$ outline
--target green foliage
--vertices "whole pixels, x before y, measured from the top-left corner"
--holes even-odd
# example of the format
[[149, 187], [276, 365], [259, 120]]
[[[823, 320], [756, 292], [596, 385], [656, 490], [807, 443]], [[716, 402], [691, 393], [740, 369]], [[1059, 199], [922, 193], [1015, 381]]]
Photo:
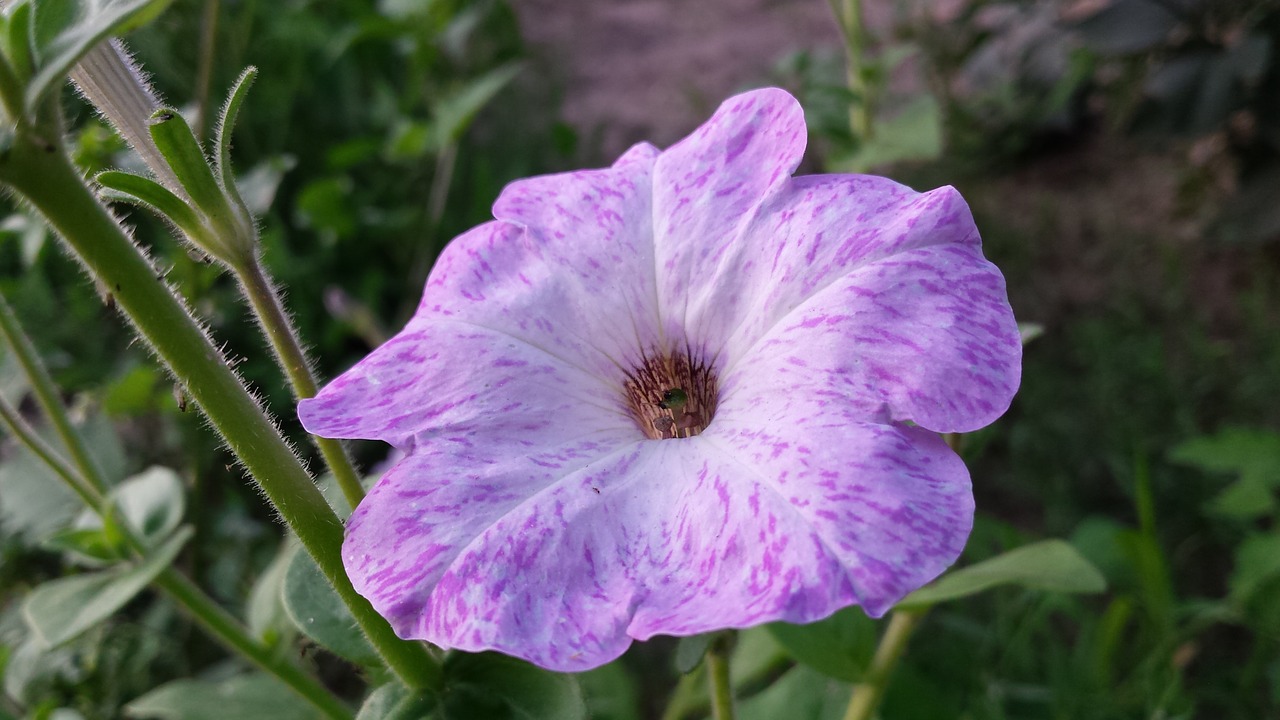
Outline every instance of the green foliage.
[[163, 720], [218, 720], [231, 717], [247, 720], [313, 720], [322, 716], [314, 710], [300, 705], [286, 687], [270, 676], [254, 673], [234, 677], [220, 681], [194, 680], [180, 680], [168, 683], [128, 703], [124, 709], [127, 717]]
[[965, 597], [999, 585], [1011, 584], [1058, 593], [1100, 593], [1107, 587], [1103, 576], [1069, 544], [1059, 540], [1047, 540], [1019, 548], [974, 565], [949, 572], [933, 584], [914, 592], [899, 603], [899, 607], [905, 609], [918, 609]]
[[377, 665], [377, 656], [347, 609], [309, 555], [304, 552], [295, 552], [284, 574], [282, 592], [284, 609], [298, 630], [333, 653], [359, 664]]

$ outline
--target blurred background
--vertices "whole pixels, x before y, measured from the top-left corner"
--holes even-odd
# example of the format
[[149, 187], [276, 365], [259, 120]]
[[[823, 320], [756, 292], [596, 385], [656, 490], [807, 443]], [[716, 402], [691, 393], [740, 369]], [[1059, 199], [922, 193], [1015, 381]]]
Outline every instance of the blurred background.
[[[126, 40], [169, 103], [183, 108], [205, 135], [228, 87], [247, 64], [262, 69], [236, 130], [234, 156], [248, 201], [260, 212], [264, 252], [324, 376], [333, 377], [400, 327], [413, 310], [434, 257], [450, 238], [485, 219], [503, 184], [522, 176], [608, 164], [633, 141], [671, 144], [736, 91], [771, 84], [789, 89], [806, 107], [811, 137], [804, 172], [877, 172], [921, 190], [954, 184], [971, 203], [990, 258], [1005, 271], [1016, 315], [1040, 334], [1027, 345], [1022, 389], [1008, 416], [964, 441], [980, 510], [964, 564], [1040, 538], [1064, 537], [1103, 570], [1111, 587], [1103, 596], [1065, 596], [1006, 589], [937, 609], [914, 640], [881, 714], [886, 718], [1280, 718], [1280, 539], [1275, 492], [1280, 478], [1280, 8], [1274, 0], [863, 0], [856, 56], [836, 17], [848, 3], [797, 0], [175, 0], [165, 15]], [[157, 464], [177, 469], [190, 488], [198, 538], [182, 561], [199, 582], [290, 647], [294, 637], [257, 601], [278, 549], [279, 528], [195, 414], [180, 411], [181, 398], [38, 220], [9, 204], [0, 223], [0, 283], [88, 429], [101, 462], [118, 478]], [[43, 655], [24, 646], [16, 599], [67, 567], [49, 539], [79, 508], [25, 453], [9, 446], [0, 456], [0, 658], [6, 665], [0, 716], [23, 716], [32, 708], [75, 707], [85, 718], [116, 717], [123, 703], [169, 678], [218, 671], [222, 652], [154, 596], [137, 600], [113, 624]], [[185, 252], [150, 215], [119, 208], [155, 255], [295, 436], [300, 433], [286, 391], [227, 277]], [[657, 641], [584, 680], [596, 718], [656, 718], [677, 675]], [[78, 160], [89, 171], [137, 165], [120, 142], [68, 88], [67, 104]], [[838, 682], [805, 674], [807, 705], [788, 705], [788, 717], [839, 718]], [[311, 645], [304, 647], [330, 683], [356, 697], [363, 683], [344, 662]], [[13, 366], [0, 367], [0, 392], [21, 401], [26, 392]], [[743, 717], [772, 717], [768, 696], [746, 702]], [[355, 448], [368, 469], [387, 449], [370, 444]], [[771, 672], [795, 673], [784, 657]]]

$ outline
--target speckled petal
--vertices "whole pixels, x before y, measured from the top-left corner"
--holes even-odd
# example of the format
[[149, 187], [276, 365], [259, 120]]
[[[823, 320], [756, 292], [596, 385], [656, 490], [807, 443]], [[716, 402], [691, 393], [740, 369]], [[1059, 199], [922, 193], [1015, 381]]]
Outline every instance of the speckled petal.
[[724, 102], [711, 119], [689, 136], [661, 154], [655, 166], [653, 180], [654, 231], [659, 305], [666, 337], [679, 343], [694, 328], [686, 320], [690, 310], [703, 302], [700, 296], [715, 282], [725, 280], [715, 272], [720, 262], [733, 253], [744, 229], [762, 201], [782, 187], [801, 161], [807, 138], [802, 109], [793, 97], [781, 90], [772, 88], [743, 93]]
[[651, 172], [656, 151], [649, 145], [638, 145], [611, 168], [543, 176], [512, 182], [493, 205], [498, 227], [482, 232], [473, 231], [451, 242], [433, 269], [418, 314], [450, 317], [501, 330], [582, 365], [601, 376], [617, 377], [620, 366], [636, 361], [640, 352], [658, 342], [652, 233]]
[[[1020, 379], [1021, 346], [1015, 322], [1007, 302], [1004, 281], [998, 270], [983, 258], [977, 245], [953, 244], [912, 249], [869, 263], [833, 282], [781, 319], [748, 349], [727, 357], [721, 387], [723, 399], [739, 393], [840, 399], [857, 410], [857, 419], [881, 422], [909, 420], [935, 432], [968, 432], [985, 426], [1006, 412]], [[722, 414], [736, 405], [722, 402]]]
[[[566, 476], [621, 448], [639, 445], [635, 429], [583, 429], [567, 421], [531, 434], [516, 428], [487, 427], [482, 430], [445, 433], [423, 443], [386, 473], [358, 506], [348, 522], [342, 559], [354, 586], [403, 637], [420, 637], [423, 620], [437, 603], [454, 600], [441, 593], [429, 598], [447, 569], [474, 540], [508, 514], [519, 513], [529, 499], [547, 491]], [[485, 570], [472, 580], [477, 586], [492, 589], [502, 576]]]
[[706, 285], [689, 311], [690, 332], [705, 340], [712, 352], [722, 351], [731, 357], [742, 352], [785, 315], [832, 282], [866, 264], [913, 248], [950, 244], [979, 246], [979, 236], [966, 203], [953, 188], [945, 187], [922, 194], [885, 178], [857, 175], [817, 175], [791, 179], [782, 190], [769, 198], [744, 228], [741, 242], [734, 244], [713, 271], [705, 274]]
[[851, 591], [845, 602], [858, 602], [871, 617], [879, 617], [907, 594], [935, 578], [958, 558], [971, 531], [974, 507], [968, 473], [962, 461], [934, 434], [916, 427], [862, 422], [860, 411], [838, 400], [797, 392], [779, 394], [767, 391], [739, 393], [725, 403], [715, 422], [702, 436], [724, 450], [770, 489], [770, 510], [781, 514], [783, 507], [802, 519], [812, 536], [820, 539], [822, 549], [843, 564]]
[[[623, 430], [642, 437], [615, 393], [592, 374], [508, 334], [457, 320], [416, 318], [396, 336], [332, 382], [314, 398], [299, 402], [298, 414], [306, 430], [325, 437], [380, 439], [408, 452], [428, 443], [463, 443], [475, 435], [513, 434], [528, 447], [541, 447], [590, 430]], [[422, 477], [424, 485], [436, 478]]]
[[[447, 647], [473, 651], [495, 649], [555, 670], [576, 671], [596, 667], [620, 655], [632, 641], [658, 634], [686, 635], [728, 627], [740, 627], [782, 618], [799, 621], [816, 620], [853, 601], [853, 590], [844, 570], [800, 513], [778, 498], [765, 478], [700, 438], [676, 441], [652, 441], [621, 447], [614, 455], [584, 466], [489, 525], [458, 557], [440, 579], [415, 626], [408, 614], [392, 616], [399, 632]], [[448, 527], [424, 524], [425, 545], [449, 544], [435, 539], [452, 531]], [[360, 561], [349, 556], [348, 567], [360, 574]], [[391, 597], [407, 594], [398, 588]], [[489, 512], [483, 503], [476, 512]]]

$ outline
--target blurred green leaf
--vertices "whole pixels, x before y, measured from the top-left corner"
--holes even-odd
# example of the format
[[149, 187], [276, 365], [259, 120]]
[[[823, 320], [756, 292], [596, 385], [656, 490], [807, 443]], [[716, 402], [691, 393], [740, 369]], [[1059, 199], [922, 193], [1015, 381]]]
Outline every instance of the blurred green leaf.
[[942, 152], [941, 108], [933, 96], [923, 95], [916, 98], [891, 119], [875, 121], [873, 137], [863, 140], [852, 154], [831, 159], [831, 170], [854, 172], [864, 172], [887, 165], [907, 161], [919, 161], [936, 159]]
[[296, 552], [290, 561], [285, 574], [283, 593], [284, 607], [296, 627], [305, 635], [332, 652], [355, 663], [366, 665], [378, 665], [378, 657], [344, 604], [330, 585], [312, 558], [305, 552]]
[[0, 534], [18, 537], [30, 544], [40, 543], [67, 527], [82, 507], [81, 501], [63, 482], [57, 475], [24, 446], [14, 452], [10, 458], [0, 464]]
[[586, 720], [586, 707], [575, 676], [547, 671], [517, 659], [491, 652], [475, 654], [455, 652], [445, 660], [445, 690], [442, 697], [441, 720], [472, 720], [477, 717], [495, 720]]
[[1247, 604], [1255, 593], [1264, 583], [1280, 574], [1280, 532], [1250, 536], [1236, 550], [1235, 563], [1229, 583], [1229, 591], [1232, 601], [1241, 605]]
[[49, 90], [65, 81], [66, 76], [83, 55], [99, 42], [111, 36], [122, 35], [149, 22], [161, 13], [172, 0], [42, 0], [33, 7], [32, 36], [38, 67], [27, 88], [26, 101], [28, 107], [35, 107]]
[[1021, 342], [1024, 346], [1044, 334], [1044, 326], [1038, 323], [1024, 322], [1019, 322], [1018, 327]]
[[433, 123], [437, 149], [456, 142], [467, 129], [478, 112], [486, 105], [509, 83], [518, 75], [522, 68], [520, 63], [509, 63], [498, 67], [473, 80], [468, 81], [461, 89], [453, 94], [438, 100], [433, 107]]
[[180, 530], [162, 547], [140, 564], [100, 572], [88, 573], [50, 581], [35, 588], [27, 598], [23, 607], [24, 617], [30, 629], [46, 647], [54, 647], [68, 641], [105, 620], [141, 592], [154, 577], [170, 566], [194, 531], [188, 527]]
[[1266, 430], [1243, 428], [1225, 428], [1215, 435], [1195, 438], [1178, 445], [1170, 451], [1169, 458], [1174, 462], [1199, 468], [1204, 471], [1236, 474], [1240, 479], [1225, 489], [1208, 504], [1207, 509], [1215, 514], [1248, 519], [1272, 513], [1276, 507], [1274, 491], [1280, 484], [1280, 433]]
[[44, 546], [53, 550], [67, 553], [82, 564], [92, 567], [100, 567], [113, 561], [120, 559], [117, 546], [100, 527], [81, 527], [62, 530], [46, 540]]
[[368, 696], [360, 708], [356, 720], [419, 720], [430, 716], [431, 711], [435, 706], [434, 700], [430, 698], [411, 699], [411, 692], [401, 684], [393, 682], [379, 687]]
[[150, 545], [156, 544], [168, 537], [179, 525], [185, 512], [185, 492], [183, 483], [175, 471], [166, 467], [154, 466], [141, 473], [128, 478], [110, 492], [110, 496], [128, 523], [141, 534], [144, 541]]
[[284, 586], [286, 574], [293, 556], [299, 550], [296, 541], [289, 539], [282, 543], [275, 557], [254, 583], [249, 595], [246, 611], [246, 621], [252, 634], [269, 644], [274, 644], [287, 635], [292, 637], [294, 626], [284, 605]]
[[321, 717], [320, 712], [300, 701], [289, 688], [274, 678], [260, 673], [239, 676], [219, 682], [199, 680], [179, 680], [168, 683], [127, 704], [124, 709], [126, 716], [137, 718], [155, 718], [161, 720], [222, 720], [235, 717], [240, 720], [310, 720]]
[[848, 682], [856, 682], [860, 680], [874, 652], [877, 640], [878, 623], [865, 615], [859, 608], [851, 607], [839, 611], [827, 619], [804, 625], [774, 623], [767, 626], [771, 634], [797, 661], [833, 678]]
[[802, 664], [787, 672], [763, 691], [740, 703], [738, 713], [739, 720], [776, 720], [783, 717], [789, 720], [839, 720], [843, 715], [851, 695], [851, 688], [846, 684], [824, 675]]
[[897, 608], [924, 608], [943, 602], [969, 596], [1000, 585], [1011, 584], [1053, 592], [1074, 593], [1097, 593], [1105, 590], [1106, 582], [1101, 573], [1066, 542], [1054, 539], [1039, 542], [1013, 550], [991, 559], [946, 574], [933, 584], [910, 594], [898, 604]]
[[681, 674], [687, 674], [696, 668], [702, 661], [710, 644], [718, 634], [713, 632], [679, 638], [676, 649], [674, 660], [676, 670]]
[[640, 704], [636, 686], [636, 680], [623, 663], [613, 662], [590, 671], [576, 675], [584, 696], [588, 711], [588, 716], [593, 720], [641, 720]]

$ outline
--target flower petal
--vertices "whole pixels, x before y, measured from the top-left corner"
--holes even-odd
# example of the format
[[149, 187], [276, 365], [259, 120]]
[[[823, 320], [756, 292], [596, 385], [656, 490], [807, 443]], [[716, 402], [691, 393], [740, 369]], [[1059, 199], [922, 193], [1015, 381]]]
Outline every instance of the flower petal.
[[529, 448], [562, 441], [563, 437], [583, 433], [579, 428], [628, 431], [638, 438], [643, 436], [613, 390], [587, 372], [554, 357], [524, 341], [498, 331], [446, 318], [418, 318], [392, 339], [328, 385], [316, 397], [299, 402], [298, 415], [307, 431], [327, 437], [381, 439], [407, 452], [429, 440], [460, 443], [473, 433], [516, 433]]
[[917, 247], [951, 244], [978, 245], [981, 241], [966, 203], [951, 186], [921, 194], [886, 178], [857, 175], [822, 175], [793, 178], [779, 192], [768, 199], [744, 229], [742, 239], [725, 254], [702, 294], [693, 299], [688, 318], [691, 332], [706, 341], [713, 353], [721, 350], [731, 358], [746, 349], [781, 318], [835, 280], [872, 261]]
[[807, 138], [802, 109], [793, 97], [779, 89], [771, 88], [741, 94], [724, 102], [711, 119], [686, 138], [662, 153], [654, 168], [653, 214], [659, 304], [667, 337], [680, 345], [690, 327], [685, 321], [689, 309], [709, 284], [722, 280], [714, 271], [724, 256], [738, 245], [742, 230], [760, 203], [793, 173], [801, 160]]
[[[424, 601], [409, 592], [422, 609], [420, 621], [413, 625], [410, 604], [391, 616], [400, 634], [467, 651], [495, 649], [558, 671], [576, 671], [598, 666], [620, 655], [632, 641], [658, 634], [688, 635], [727, 627], [741, 627], [777, 619], [813, 621], [852, 601], [853, 592], [844, 570], [798, 513], [779, 503], [759, 478], [732, 459], [695, 438], [682, 441], [649, 441], [622, 447], [616, 454], [587, 464], [493, 522], [455, 560]], [[451, 544], [452, 526], [426, 523], [412, 530], [428, 537], [420, 542], [428, 547]], [[356, 577], [365, 573], [351, 556], [347, 564]], [[375, 596], [369, 596], [383, 613], [388, 612]], [[476, 511], [487, 516], [489, 510], [482, 502]], [[352, 527], [353, 542], [363, 530]]]
[[651, 175], [656, 149], [642, 144], [634, 148], [612, 168], [543, 176], [512, 182], [494, 204], [494, 214], [505, 229], [464, 235], [448, 246], [431, 274], [419, 312], [429, 315], [444, 315], [499, 329], [582, 364], [603, 377], [619, 377], [619, 367], [638, 361], [640, 353], [658, 343], [658, 335], [652, 235]]
[[[584, 431], [566, 422], [531, 435], [498, 428], [442, 437], [420, 445], [381, 478], [349, 518], [342, 559], [353, 584], [403, 637], [425, 637], [420, 627], [429, 608], [452, 599], [437, 593], [432, 595], [445, 572], [465, 548], [500, 519], [523, 507], [528, 499], [556, 485], [564, 476], [620, 448], [637, 446], [636, 431]], [[479, 587], [489, 587], [502, 577], [487, 570], [471, 580]]]
[[728, 359], [721, 383], [722, 406], [740, 390], [750, 397], [805, 395], [842, 401], [858, 409], [858, 420], [882, 422], [908, 420], [935, 432], [968, 432], [988, 425], [1007, 410], [1020, 380], [1021, 347], [1016, 324], [1007, 302], [1003, 276], [982, 255], [977, 245], [954, 244], [919, 248], [895, 254], [861, 267], [830, 284], [783, 318], [750, 348]]
[[972, 528], [974, 505], [968, 473], [962, 461], [935, 434], [913, 427], [862, 422], [860, 411], [848, 404], [801, 392], [782, 394], [741, 392], [725, 406], [703, 436], [752, 472], [770, 491], [771, 511], [781, 513], [783, 507], [801, 517], [811, 533], [845, 568], [853, 589], [846, 603], [857, 602], [869, 616], [879, 617], [907, 594], [935, 578], [957, 559]]

